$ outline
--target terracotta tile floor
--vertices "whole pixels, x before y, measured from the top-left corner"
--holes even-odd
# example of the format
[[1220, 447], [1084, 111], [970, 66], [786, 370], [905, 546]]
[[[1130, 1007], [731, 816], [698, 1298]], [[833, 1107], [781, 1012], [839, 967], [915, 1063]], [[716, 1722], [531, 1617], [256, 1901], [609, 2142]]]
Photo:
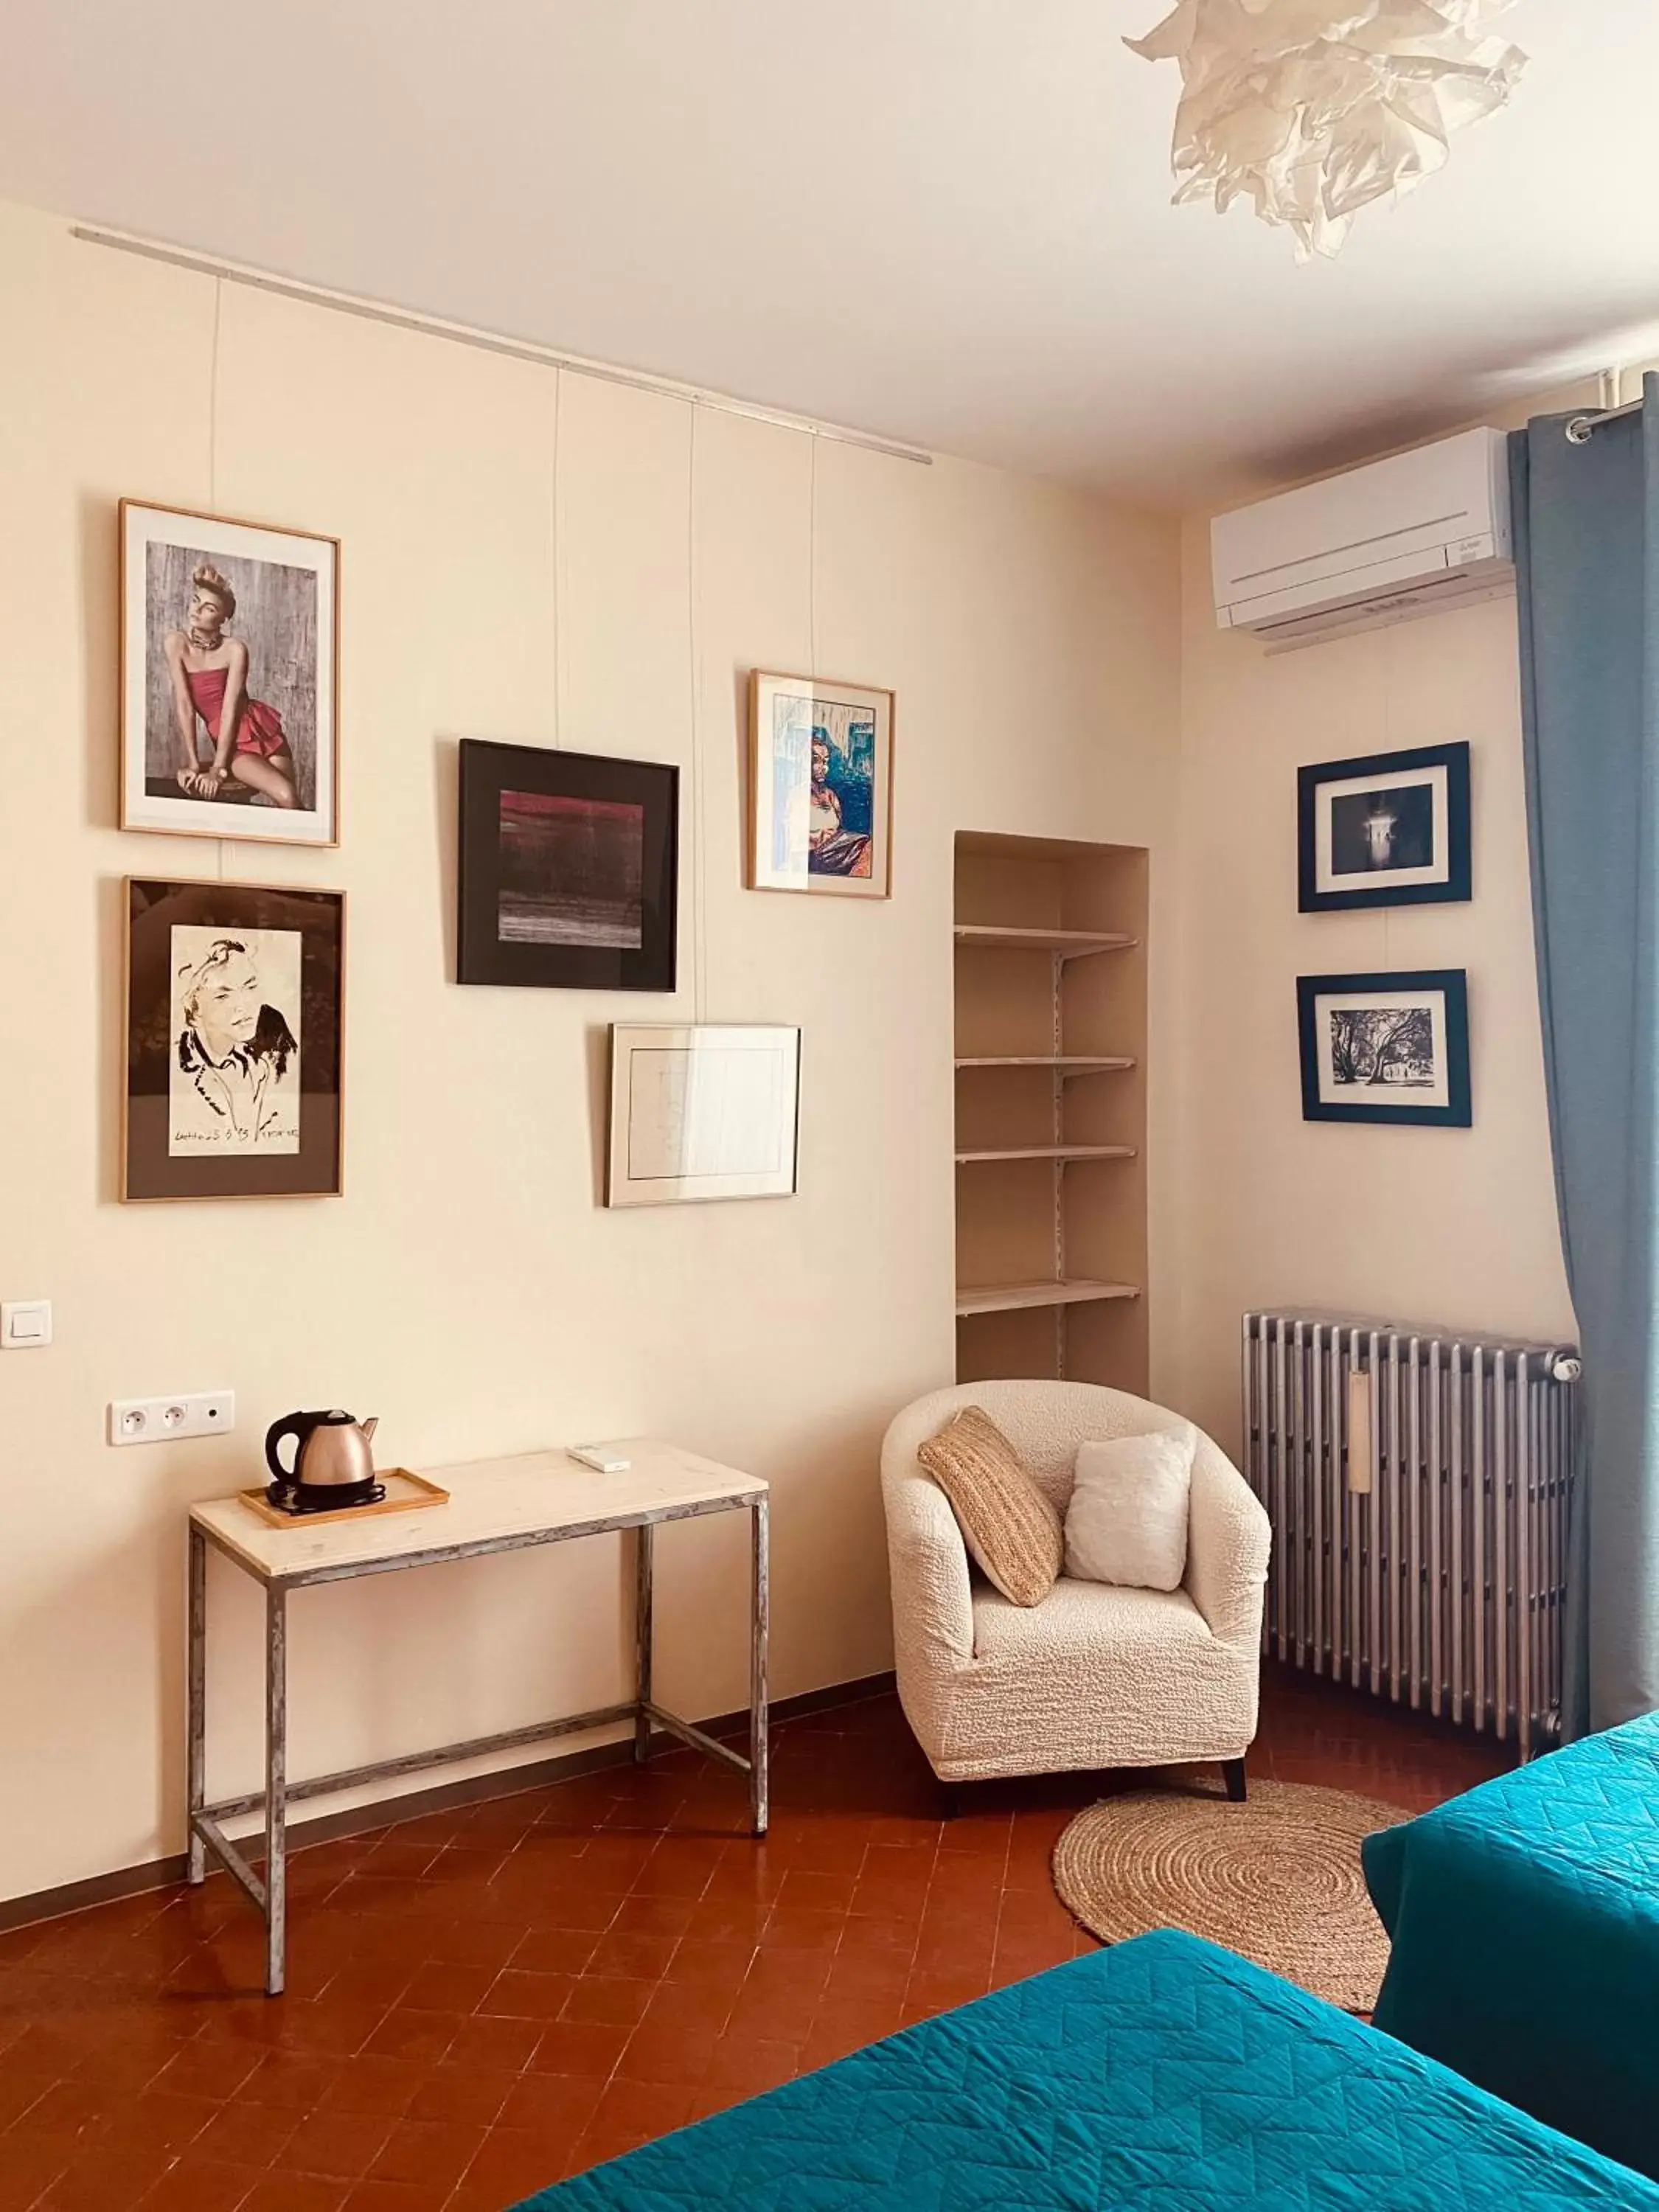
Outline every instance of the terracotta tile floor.
[[[1100, 1792], [1090, 1778], [975, 1789], [950, 1822], [893, 1700], [885, 1697], [782, 1723], [775, 1735], [775, 1822], [763, 1846], [745, 1837], [741, 1781], [686, 1753], [305, 1850], [291, 1860], [290, 1992], [275, 2002], [260, 1995], [260, 1926], [228, 1878], [115, 1904], [0, 1937], [0, 2212], [497, 2212], [532, 2190], [1091, 1946], [1054, 1899], [1048, 1873], [1051, 1845], [1073, 1810]], [[1353, 1787], [1418, 1810], [1471, 1784], [1501, 1765], [1490, 1746], [1291, 1674], [1273, 1674], [1252, 1772]]]

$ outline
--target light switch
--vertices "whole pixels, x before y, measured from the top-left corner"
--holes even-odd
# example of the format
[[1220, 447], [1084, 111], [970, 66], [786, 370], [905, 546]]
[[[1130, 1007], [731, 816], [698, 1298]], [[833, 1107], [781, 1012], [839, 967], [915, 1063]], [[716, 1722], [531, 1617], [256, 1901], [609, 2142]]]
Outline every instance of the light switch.
[[0, 1348], [13, 1349], [44, 1348], [52, 1342], [52, 1309], [50, 1301], [0, 1302]]

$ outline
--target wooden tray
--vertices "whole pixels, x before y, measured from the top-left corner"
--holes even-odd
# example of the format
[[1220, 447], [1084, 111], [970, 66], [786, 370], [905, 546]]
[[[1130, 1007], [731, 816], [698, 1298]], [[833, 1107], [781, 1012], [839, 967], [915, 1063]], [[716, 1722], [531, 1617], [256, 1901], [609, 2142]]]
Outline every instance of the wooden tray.
[[239, 1493], [240, 1500], [265, 1525], [288, 1529], [301, 1529], [425, 1508], [446, 1502], [451, 1494], [430, 1480], [403, 1468], [376, 1470], [376, 1479], [386, 1486], [386, 1496], [374, 1504], [295, 1515], [272, 1506], [265, 1497], [264, 1486]]

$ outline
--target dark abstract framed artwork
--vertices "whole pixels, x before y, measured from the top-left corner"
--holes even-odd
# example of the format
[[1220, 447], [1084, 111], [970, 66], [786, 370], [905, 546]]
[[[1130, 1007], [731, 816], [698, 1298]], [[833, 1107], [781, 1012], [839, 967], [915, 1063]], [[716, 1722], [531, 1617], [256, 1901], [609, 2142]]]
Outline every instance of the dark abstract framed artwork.
[[1304, 1120], [1459, 1127], [1473, 1125], [1467, 971], [1443, 970], [1303, 976], [1297, 984]]
[[890, 895], [894, 694], [830, 680], [756, 672], [750, 674], [750, 888], [884, 898]]
[[465, 984], [670, 993], [676, 980], [678, 769], [668, 764], [477, 740], [460, 743], [458, 977]]
[[338, 542], [332, 538], [124, 501], [120, 503], [122, 755], [120, 821], [124, 829], [282, 843], [329, 845], [338, 843]]
[[1470, 746], [1462, 742], [1302, 767], [1298, 775], [1298, 866], [1300, 911], [1307, 913], [1466, 902], [1472, 897]]
[[344, 897], [340, 892], [215, 881], [193, 882], [131, 878], [125, 882], [125, 1048], [121, 1193], [124, 1200], [337, 1195], [342, 1179]]

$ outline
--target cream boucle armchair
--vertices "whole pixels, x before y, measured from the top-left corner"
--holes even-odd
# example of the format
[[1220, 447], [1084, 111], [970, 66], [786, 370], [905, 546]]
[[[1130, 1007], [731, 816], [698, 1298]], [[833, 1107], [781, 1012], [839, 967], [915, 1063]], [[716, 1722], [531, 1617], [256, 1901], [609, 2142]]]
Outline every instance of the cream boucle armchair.
[[[881, 1454], [900, 1698], [908, 1720], [939, 1778], [946, 1782], [1052, 1771], [1217, 1760], [1227, 1766], [1230, 1792], [1243, 1795], [1243, 1755], [1255, 1734], [1263, 1594], [1269, 1549], [1268, 1518], [1243, 1477], [1212, 1439], [1160, 1406], [1099, 1386], [1042, 1381], [989, 1381], [940, 1390], [909, 1406], [890, 1425]], [[951, 1504], [916, 1460], [917, 1448], [962, 1407], [978, 1404], [1004, 1431], [1063, 1513], [1080, 1442], [1163, 1430], [1195, 1435], [1184, 1586], [1168, 1594], [1062, 1578], [1037, 1607], [1018, 1608], [973, 1572]]]

